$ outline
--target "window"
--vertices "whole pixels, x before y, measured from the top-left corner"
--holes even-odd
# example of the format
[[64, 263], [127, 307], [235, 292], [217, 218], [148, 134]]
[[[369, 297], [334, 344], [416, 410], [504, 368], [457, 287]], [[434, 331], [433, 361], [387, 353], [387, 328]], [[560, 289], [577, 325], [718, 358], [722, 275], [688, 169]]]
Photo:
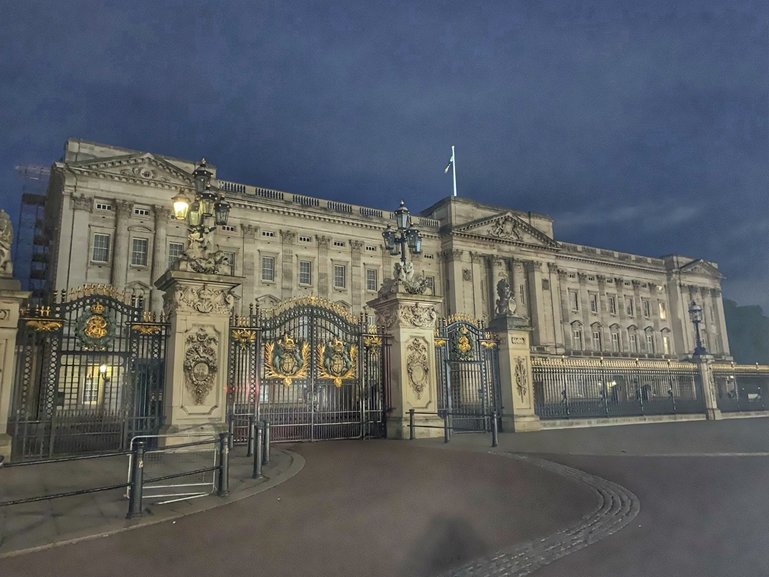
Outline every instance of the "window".
[[519, 300], [520, 304], [525, 305], [526, 303], [526, 295], [525, 286], [526, 285], [523, 284], [519, 285]]
[[308, 243], [312, 241], [311, 237], [309, 236], [300, 235], [298, 238], [299, 240], [299, 242]]
[[666, 305], [664, 301], [658, 301], [659, 316], [661, 320], [666, 320], [667, 316]]
[[261, 277], [262, 281], [270, 282], [274, 282], [275, 278], [275, 257], [271, 256], [263, 256], [262, 259], [261, 273]]
[[104, 202], [96, 202], [95, 206], [96, 210], [105, 211], [112, 211], [113, 209], [112, 205], [110, 203]]
[[600, 327], [594, 327], [592, 332], [592, 336], [593, 350], [598, 351], [602, 350], [602, 343]]
[[582, 343], [582, 326], [577, 324], [572, 325], [573, 348], [576, 350], [580, 350], [583, 348]]
[[542, 279], [542, 289], [545, 290], [549, 290], [550, 288], [550, 284], [548, 279]]
[[378, 271], [375, 269], [366, 269], [366, 289], [369, 291], [377, 291], [379, 287], [378, 278]]
[[233, 232], [236, 230], [235, 226], [231, 225], [221, 225], [219, 226], [220, 230], [228, 232]]
[[184, 252], [184, 243], [170, 242], [168, 248], [168, 263], [169, 267], [173, 267], [180, 257]]
[[590, 293], [589, 297], [590, 299], [590, 309], [592, 313], [598, 313], [599, 307], [599, 295], [596, 293]]
[[274, 232], [272, 231], [262, 231], [261, 235], [264, 237], [268, 237], [269, 238], [274, 237]]
[[635, 330], [629, 330], [628, 337], [629, 348], [631, 352], [638, 353], [638, 342], [637, 335]]
[[345, 247], [346, 245], [347, 244], [343, 241], [334, 241], [333, 244], [334, 247]]
[[608, 309], [610, 314], [615, 315], [617, 314], [617, 299], [616, 295], [610, 294], [608, 296]]
[[300, 285], [312, 285], [312, 261], [299, 261], [298, 281]]
[[653, 355], [656, 351], [655, 346], [654, 336], [653, 331], [649, 330], [645, 332], [646, 348], [646, 352]]
[[132, 239], [131, 260], [131, 265], [136, 266], [147, 266], [148, 250], [148, 239], [135, 238]]
[[98, 234], [94, 234], [93, 240], [92, 261], [105, 263], [109, 261], [110, 251], [110, 235], [96, 233]]
[[346, 287], [346, 265], [334, 265], [334, 288], [341, 289]]
[[569, 297], [570, 309], [573, 311], [579, 311], [579, 296], [577, 291], [573, 290], [569, 290], [568, 293]]
[[620, 352], [620, 336], [618, 330], [613, 329], [611, 333], [611, 337], [612, 351], [617, 353]]
[[651, 305], [649, 300], [647, 299], [642, 299], [642, 310], [643, 316], [648, 319], [651, 315]]
[[371, 252], [375, 252], [377, 251], [377, 247], [376, 246], [366, 245], [365, 248], [366, 251]]
[[670, 338], [668, 334], [663, 334], [662, 336], [662, 340], [663, 354], [668, 355], [672, 354], [671, 353], [670, 342]]
[[634, 316], [634, 306], [633, 297], [627, 296], [625, 298], [625, 311], [628, 316]]
[[227, 260], [229, 266], [228, 270], [228, 274], [234, 276], [235, 274], [236, 266], [235, 268], [236, 262], [236, 252], [222, 251]]
[[135, 207], [134, 206], [133, 213], [136, 216], [149, 216], [150, 212], [149, 208]]

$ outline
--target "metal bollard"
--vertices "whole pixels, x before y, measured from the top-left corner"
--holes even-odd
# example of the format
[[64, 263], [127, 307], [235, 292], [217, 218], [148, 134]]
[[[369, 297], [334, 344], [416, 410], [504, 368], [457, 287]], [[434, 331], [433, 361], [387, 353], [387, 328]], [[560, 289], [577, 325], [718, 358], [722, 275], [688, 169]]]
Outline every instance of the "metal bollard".
[[231, 451], [234, 446], [235, 419], [234, 415], [229, 415], [228, 422], [228, 432], [229, 434], [228, 447]]
[[264, 465], [269, 464], [270, 460], [270, 425], [269, 421], [264, 420], [263, 423], [264, 427], [263, 440], [263, 457], [262, 462]]
[[492, 447], [498, 447], [498, 415], [496, 411], [493, 411], [491, 416], [492, 420]]
[[222, 497], [229, 494], [229, 440], [231, 436], [228, 432], [220, 432], [219, 449], [218, 486], [218, 496]]
[[262, 476], [263, 440], [262, 439], [262, 429], [254, 423], [255, 431], [255, 449], [253, 455], [253, 467], [252, 478], [255, 479], [263, 477]]
[[129, 507], [127, 515], [128, 519], [143, 516], [142, 504], [143, 494], [144, 458], [144, 441], [138, 441], [133, 445], [132, 454], [132, 467], [130, 483]]
[[412, 408], [413, 409], [409, 409], [409, 440], [414, 440], [415, 438], [414, 420], [415, 416], [415, 410]]
[[450, 413], [446, 410], [444, 418], [444, 443], [449, 443], [451, 434], [450, 431], [450, 425], [449, 421], [450, 417]]
[[250, 414], [249, 419], [248, 433], [247, 452], [247, 456], [251, 457], [254, 453], [255, 433], [256, 424], [254, 416]]

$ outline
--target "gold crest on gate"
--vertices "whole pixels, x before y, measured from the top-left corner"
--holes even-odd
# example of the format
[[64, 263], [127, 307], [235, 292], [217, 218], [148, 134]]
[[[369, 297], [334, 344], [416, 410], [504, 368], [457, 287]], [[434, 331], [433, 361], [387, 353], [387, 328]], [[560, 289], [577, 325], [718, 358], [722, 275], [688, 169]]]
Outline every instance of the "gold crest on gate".
[[296, 342], [293, 337], [286, 333], [280, 339], [265, 344], [265, 375], [269, 378], [281, 378], [286, 386], [290, 385], [293, 379], [306, 377], [310, 366], [309, 357], [310, 347], [306, 341]]
[[337, 388], [341, 387], [343, 380], [355, 379], [355, 369], [357, 354], [357, 347], [353, 344], [347, 344], [334, 336], [329, 343], [318, 346], [317, 365], [318, 376], [321, 378], [331, 379]]

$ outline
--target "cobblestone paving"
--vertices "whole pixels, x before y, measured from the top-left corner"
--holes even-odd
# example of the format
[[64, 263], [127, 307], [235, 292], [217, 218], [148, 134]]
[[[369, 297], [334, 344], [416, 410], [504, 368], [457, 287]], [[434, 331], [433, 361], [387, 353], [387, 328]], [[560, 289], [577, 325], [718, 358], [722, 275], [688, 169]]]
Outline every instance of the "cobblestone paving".
[[488, 557], [480, 559], [445, 574], [444, 577], [523, 577], [554, 561], [600, 540], [620, 530], [631, 522], [640, 512], [640, 501], [632, 492], [615, 483], [570, 467], [542, 459], [514, 454], [502, 454], [506, 457], [526, 462], [590, 486], [597, 496], [598, 504], [594, 510], [585, 516], [575, 525], [547, 537], [521, 544]]

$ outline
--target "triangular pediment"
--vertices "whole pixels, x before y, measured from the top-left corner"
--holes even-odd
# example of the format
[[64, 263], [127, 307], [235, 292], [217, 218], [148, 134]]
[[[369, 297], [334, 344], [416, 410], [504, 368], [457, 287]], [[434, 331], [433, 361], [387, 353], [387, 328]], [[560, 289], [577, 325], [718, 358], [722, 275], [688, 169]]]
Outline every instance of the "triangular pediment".
[[137, 183], [158, 184], [189, 187], [192, 183], [191, 175], [165, 160], [150, 153], [137, 153], [128, 155], [107, 158], [93, 159], [67, 163], [67, 167], [74, 172], [84, 173], [93, 176]]
[[512, 212], [507, 212], [479, 219], [454, 228], [453, 233], [519, 244], [532, 245], [553, 249], [560, 248], [559, 244], [549, 236], [531, 225]]
[[721, 279], [724, 277], [718, 269], [709, 262], [702, 259], [697, 259], [686, 264], [679, 269], [681, 273], [685, 273], [696, 274], [709, 277]]

